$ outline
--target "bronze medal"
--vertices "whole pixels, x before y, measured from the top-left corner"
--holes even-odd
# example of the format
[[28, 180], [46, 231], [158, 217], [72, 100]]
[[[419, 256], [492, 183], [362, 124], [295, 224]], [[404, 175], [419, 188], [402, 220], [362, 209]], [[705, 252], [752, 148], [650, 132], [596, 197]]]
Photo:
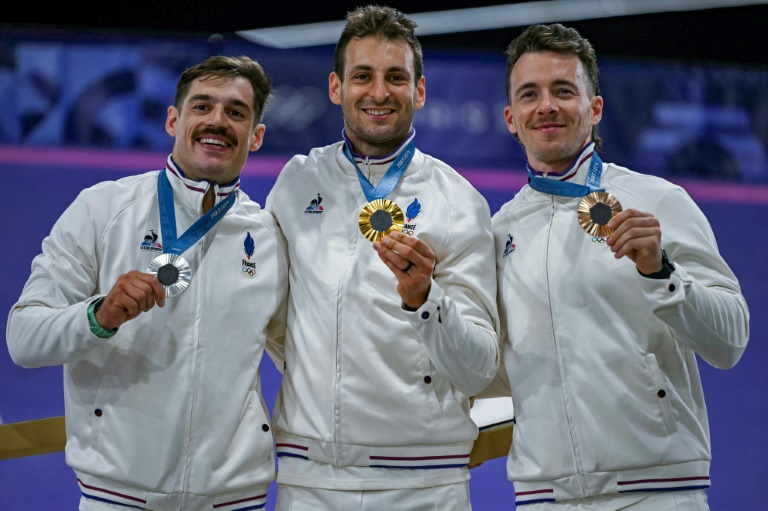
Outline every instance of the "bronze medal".
[[377, 199], [367, 203], [360, 213], [358, 221], [360, 230], [365, 238], [372, 242], [378, 241], [387, 234], [394, 231], [402, 231], [404, 224], [404, 216], [402, 211], [397, 204], [387, 199]]
[[599, 191], [588, 194], [583, 198], [578, 207], [578, 220], [583, 229], [592, 236], [606, 237], [610, 235], [613, 231], [606, 226], [610, 219], [616, 214], [622, 211], [621, 205], [615, 197], [603, 191]]

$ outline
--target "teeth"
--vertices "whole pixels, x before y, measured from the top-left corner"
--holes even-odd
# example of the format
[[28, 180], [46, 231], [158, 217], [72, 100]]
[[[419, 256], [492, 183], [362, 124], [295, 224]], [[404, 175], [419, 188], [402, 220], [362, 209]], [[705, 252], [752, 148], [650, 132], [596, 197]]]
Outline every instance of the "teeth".
[[389, 113], [389, 110], [368, 110], [368, 113], [371, 115], [384, 115]]
[[226, 144], [222, 141], [216, 139], [208, 138], [204, 138], [200, 140], [203, 143], [217, 145], [221, 146], [225, 146]]

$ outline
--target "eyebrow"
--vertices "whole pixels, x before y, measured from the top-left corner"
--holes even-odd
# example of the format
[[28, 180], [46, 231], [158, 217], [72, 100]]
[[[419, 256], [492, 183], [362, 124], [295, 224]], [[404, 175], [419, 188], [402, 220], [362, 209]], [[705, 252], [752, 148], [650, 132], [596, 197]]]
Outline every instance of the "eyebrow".
[[[368, 64], [359, 64], [350, 68], [350, 73], [357, 71], [373, 71], [374, 67]], [[393, 66], [385, 70], [389, 73], [394, 72], [398, 72], [408, 74], [411, 72], [405, 67], [401, 66]]]
[[[196, 94], [189, 97], [188, 102], [201, 101], [206, 101], [210, 102], [214, 100], [213, 96], [206, 94]], [[243, 101], [238, 99], [234, 99], [230, 101], [225, 101], [225, 103], [229, 104], [243, 108], [250, 109], [250, 105]]]
[[[551, 86], [566, 85], [570, 87], [578, 89], [578, 85], [570, 80], [562, 79], [558, 79], [552, 82]], [[539, 88], [538, 84], [534, 82], [528, 82], [523, 84], [515, 89], [515, 93], [518, 93], [524, 90], [531, 89]]]

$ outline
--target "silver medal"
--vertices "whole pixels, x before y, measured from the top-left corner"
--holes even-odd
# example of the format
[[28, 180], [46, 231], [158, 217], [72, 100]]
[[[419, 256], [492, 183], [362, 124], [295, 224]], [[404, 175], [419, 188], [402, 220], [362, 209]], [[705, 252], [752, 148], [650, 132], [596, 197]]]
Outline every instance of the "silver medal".
[[191, 280], [191, 270], [189, 265], [185, 259], [179, 255], [170, 253], [166, 253], [155, 258], [148, 266], [147, 272], [156, 276], [165, 290], [165, 297], [168, 298], [177, 296], [187, 289]]

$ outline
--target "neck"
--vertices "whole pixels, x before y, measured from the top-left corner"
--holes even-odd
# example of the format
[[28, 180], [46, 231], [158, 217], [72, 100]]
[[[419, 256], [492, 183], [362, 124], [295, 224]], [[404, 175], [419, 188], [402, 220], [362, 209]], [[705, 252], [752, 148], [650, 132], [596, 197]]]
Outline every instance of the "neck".
[[215, 187], [212, 183], [211, 185], [204, 195], [202, 204], [202, 208], [203, 214], [207, 212], [215, 205], [215, 201], [216, 195]]

